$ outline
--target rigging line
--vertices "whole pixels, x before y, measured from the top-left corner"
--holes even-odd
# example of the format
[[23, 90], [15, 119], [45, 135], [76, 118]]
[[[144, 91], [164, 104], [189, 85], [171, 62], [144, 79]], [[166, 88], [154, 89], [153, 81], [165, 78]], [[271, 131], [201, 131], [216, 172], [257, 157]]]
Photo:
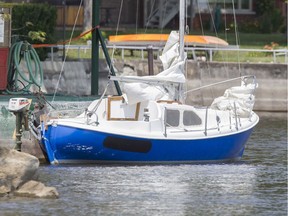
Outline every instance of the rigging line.
[[[225, 40], [228, 41], [228, 37], [227, 33], [228, 29], [227, 24], [227, 19], [226, 4], [226, 0], [224, 0], [224, 12], [225, 10], [224, 19], [224, 29], [225, 27], [224, 32], [225, 36]], [[226, 52], [225, 59], [228, 59], [228, 55], [226, 51], [225, 54]], [[226, 70], [226, 74], [228, 71], [229, 70]], [[227, 68], [225, 67], [224, 67], [225, 69]]]
[[[200, 22], [201, 30], [202, 35], [204, 36], [204, 31], [202, 18], [199, 2], [199, 0], [196, 0], [197, 4], [198, 15], [199, 17]], [[202, 84], [202, 78], [201, 80], [203, 70], [201, 69], [199, 64], [200, 64], [197, 60], [196, 53], [195, 55], [196, 59], [195, 60], [197, 64], [197, 66], [200, 70], [200, 80]], [[206, 64], [209, 71], [209, 66], [207, 62]]]
[[107, 82], [109, 83], [107, 83], [105, 88], [100, 98], [97, 103], [93, 108], [91, 111], [87, 108], [87, 112], [91, 113], [95, 113], [100, 105], [105, 95], [110, 84], [110, 81]]
[[[224, 0], [224, 13], [225, 11], [224, 18], [224, 26], [225, 24], [224, 29], [225, 39], [228, 43], [228, 37], [227, 32], [229, 29], [227, 26], [227, 19], [226, 4], [226, 0]], [[223, 58], [221, 58], [225, 61], [224, 62], [227, 62], [224, 60], [228, 60], [228, 53], [227, 51], [223, 53]], [[229, 77], [228, 67], [226, 63], [225, 63], [225, 67], [224, 67], [227, 77]]]
[[[214, 6], [215, 8], [216, 9], [212, 10], [210, 5], [208, 2], [208, 6], [211, 18], [212, 24], [212, 28], [215, 32], [215, 36], [218, 37], [219, 37], [218, 32], [216, 27], [216, 23], [215, 19], [213, 15], [216, 15], [218, 8], [220, 11], [220, 20], [221, 18], [221, 9], [217, 7], [219, 7], [218, 3], [217, 2]], [[227, 75], [228, 73], [228, 69], [227, 62], [225, 60], [225, 56], [220, 51], [220, 58], [222, 59], [224, 67], [224, 69], [226, 73]], [[219, 45], [216, 45], [216, 48], [219, 48]], [[212, 95], [214, 96], [214, 91], [212, 91]], [[209, 69], [209, 71], [211, 77], [211, 72]], [[224, 6], [225, 4], [225, 0], [224, 1]], [[212, 15], [213, 10], [214, 12]]]
[[187, 35], [187, 29], [186, 26], [187, 28], [188, 18], [188, 11], [187, 7], [188, 3], [187, 5], [187, 0], [185, 0], [184, 5], [185, 3], [185, 32]]
[[201, 32], [204, 37], [204, 30], [203, 26], [202, 17], [199, 4], [199, 0], [196, 0], [197, 2], [198, 15], [200, 20]]
[[[215, 36], [218, 37], [219, 37], [218, 32], [216, 27], [216, 23], [215, 18], [216, 17], [212, 16], [216, 14], [217, 6], [218, 8], [217, 2], [214, 6], [214, 10], [212, 10], [210, 5], [208, 1], [209, 0], [207, 0], [207, 4], [209, 11], [212, 23], [212, 31], [215, 31]], [[216, 48], [219, 48], [219, 46], [220, 45], [216, 44]], [[221, 13], [220, 14], [221, 16]]]
[[83, 5], [83, 0], [81, 0], [80, 4], [79, 5], [76, 17], [74, 23], [72, 31], [70, 37], [66, 52], [64, 58], [59, 76], [55, 89], [51, 103], [53, 103], [55, 99], [56, 94], [59, 86], [63, 71], [64, 71], [64, 68], [69, 50], [73, 36], [76, 26], [77, 21], [80, 13], [81, 7], [82, 3]]
[[136, 34], [138, 34], [138, 23], [139, 9], [139, 0], [137, 0], [136, 7]]
[[210, 84], [196, 88], [189, 90], [184, 93], [185, 94], [192, 92], [197, 91], [201, 89], [217, 85], [233, 81], [240, 79], [248, 78], [251, 77], [255, 77], [252, 75], [250, 76], [242, 76], [234, 78], [227, 80], [222, 81], [215, 83]]
[[[120, 23], [121, 16], [122, 12], [123, 4], [123, 0], [121, 0], [119, 12], [118, 17], [116, 29], [116, 31], [115, 35], [117, 36], [118, 34]], [[116, 47], [114, 44], [113, 46], [111, 58], [112, 58], [111, 64], [112, 64], [112, 62], [114, 59], [114, 55], [116, 48]], [[111, 65], [109, 65], [109, 69], [110, 68], [113, 66]]]
[[[163, 14], [166, 14], [167, 8], [167, 6], [168, 0], [165, 0], [164, 4], [164, 8], [163, 12], [162, 9], [160, 11], [161, 14], [159, 24], [161, 24], [160, 34], [162, 34], [164, 29], [164, 26], [163, 28], [162, 23], [164, 18]], [[164, 42], [160, 41], [156, 44], [158, 44], [158, 47], [162, 47], [162, 53], [164, 48], [163, 46], [163, 43]], [[160, 1], [160, 3], [162, 3], [159, 7], [160, 8], [162, 8], [163, 5], [163, 2], [162, 4], [163, 1]], [[159, 51], [158, 49], [158, 53], [159, 55]], [[164, 45], [165, 47], [165, 42]]]
[[[205, 2], [210, 14], [213, 26], [214, 30], [215, 29], [215, 25], [213, 17], [211, 12], [211, 8], [209, 4], [209, 0], [206, 0]], [[211, 69], [210, 65], [207, 60], [207, 59], [206, 60], [205, 63], [207, 66], [208, 75], [211, 77]], [[212, 88], [209, 89], [210, 91], [213, 99], [215, 97], [214, 94], [214, 92]], [[202, 30], [202, 35], [205, 36], [204, 31], [204, 27]], [[209, 59], [209, 54], [207, 53], [206, 54], [206, 58], [207, 58], [208, 57]], [[207, 47], [206, 45], [203, 47]], [[202, 82], [202, 79], [201, 80]]]
[[153, 13], [153, 9], [155, 5], [155, 1], [157, 0], [153, 0], [153, 3], [151, 8], [150, 13], [148, 17], [147, 21], [145, 25], [145, 32], [144, 33], [148, 32], [147, 31], [149, 21]]
[[240, 43], [239, 39], [238, 30], [237, 24], [236, 17], [235, 7], [234, 0], [232, 0], [233, 15], [235, 27], [234, 26], [235, 34], [236, 44], [238, 48], [237, 51], [238, 68], [239, 72], [239, 76], [243, 75], [242, 74], [241, 69], [240, 58], [239, 47]]
[[208, 0], [207, 1], [207, 5], [211, 19], [212, 23], [212, 31], [216, 31], [215, 32], [216, 37], [218, 37], [218, 33], [216, 27], [215, 20], [213, 16], [214, 12], [213, 14], [213, 11], [216, 12], [217, 3], [216, 5], [216, 3], [214, 4], [215, 10], [216, 11], [212, 10]]
[[225, 13], [224, 18], [225, 32], [224, 30], [225, 36], [225, 40], [228, 41], [227, 30], [228, 32], [227, 23], [227, 19], [226, 4], [226, 0], [224, 0], [224, 9]]
[[[212, 24], [212, 28], [215, 32], [215, 36], [218, 38], [219, 37], [218, 32], [216, 26], [216, 22], [214, 17], [212, 16], [216, 14], [218, 7], [217, 2], [214, 6], [215, 8], [216, 9], [212, 10], [210, 5], [208, 1], [208, 5], [210, 16], [211, 16]], [[220, 56], [221, 58], [224, 63], [223, 62], [224, 66], [224, 69], [227, 74], [228, 70], [227, 64], [224, 57], [223, 52], [222, 54], [219, 50]], [[219, 7], [220, 13], [220, 17], [221, 15], [220, 19], [222, 18], [221, 11], [221, 10]], [[219, 46], [220, 45], [216, 44], [215, 48], [219, 48]], [[224, 6], [225, 4], [225, 0], [224, 1]], [[213, 15], [212, 13], [213, 11]]]
[[[164, 18], [163, 13], [165, 15], [167, 11], [167, 6], [168, 0], [165, 0], [164, 5], [164, 10], [159, 13], [161, 13], [160, 20], [161, 27], [160, 31], [161, 35], [163, 32], [164, 26], [162, 26], [163, 20]], [[160, 46], [161, 42], [159, 40], [159, 45], [157, 46]], [[159, 8], [162, 8], [163, 4], [159, 6], [161, 7]], [[161, 3], [164, 1], [160, 1]]]

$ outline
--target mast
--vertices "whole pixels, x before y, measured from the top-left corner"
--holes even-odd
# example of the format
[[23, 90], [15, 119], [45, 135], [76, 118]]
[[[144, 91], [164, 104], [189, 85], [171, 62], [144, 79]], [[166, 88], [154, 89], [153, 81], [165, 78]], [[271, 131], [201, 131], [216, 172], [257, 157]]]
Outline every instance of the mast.
[[184, 61], [185, 57], [184, 52], [184, 34], [185, 18], [185, 10], [186, 6], [185, 4], [185, 0], [180, 0], [179, 9], [179, 46], [180, 46], [179, 48], [181, 60]]
[[[180, 0], [179, 7], [179, 50], [181, 62], [185, 60], [184, 47], [184, 37], [185, 15], [185, 9], [186, 7], [185, 2], [187, 0]], [[179, 102], [184, 103], [185, 99], [183, 88], [184, 87], [182, 83], [180, 83], [178, 87], [178, 89], [175, 96], [177, 95], [176, 100], [181, 101]], [[184, 70], [184, 64], [181, 69], [183, 73], [185, 73]]]

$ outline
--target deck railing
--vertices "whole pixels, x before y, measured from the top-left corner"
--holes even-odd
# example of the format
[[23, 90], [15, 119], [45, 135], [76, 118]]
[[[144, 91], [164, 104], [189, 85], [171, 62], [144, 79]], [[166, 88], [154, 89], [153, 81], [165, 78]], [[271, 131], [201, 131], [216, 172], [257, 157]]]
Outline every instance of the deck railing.
[[[284, 63], [288, 63], [288, 49], [276, 49], [272, 50], [260, 49], [243, 49], [236, 46], [229, 46], [225, 47], [184, 47], [188, 55], [188, 58], [197, 60], [202, 61], [207, 61], [211, 62], [216, 61], [231, 61], [236, 60], [242, 62], [255, 62]], [[107, 45], [107, 50], [117, 50], [117, 58], [125, 59], [131, 57], [135, 58], [139, 58], [142, 60], [147, 59], [147, 49], [153, 49], [154, 57], [158, 59], [162, 52], [164, 46], [147, 46], [118, 45]], [[79, 60], [83, 58], [87, 58], [91, 52], [91, 45], [73, 45], [67, 46], [66, 44], [65, 50], [74, 50], [74, 58]], [[62, 59], [63, 53], [62, 51], [64, 46], [62, 45], [58, 45], [54, 46], [51, 46], [50, 57], [50, 61], [58, 61]], [[103, 52], [102, 54], [103, 58], [104, 56]], [[76, 58], [75, 55], [75, 50], [76, 52]], [[86, 55], [86, 57], [82, 56]]]

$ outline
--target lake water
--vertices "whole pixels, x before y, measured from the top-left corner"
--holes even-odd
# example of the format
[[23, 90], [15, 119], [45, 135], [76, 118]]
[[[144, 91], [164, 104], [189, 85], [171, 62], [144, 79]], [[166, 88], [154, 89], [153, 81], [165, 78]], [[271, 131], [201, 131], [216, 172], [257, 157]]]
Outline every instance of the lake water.
[[54, 200], [44, 199], [19, 199], [0, 200], [0, 216], [53, 215], [70, 216], [75, 215], [79, 216], [102, 215], [154, 215], [167, 215], [178, 216], [194, 215], [198, 216], [203, 215], [264, 215], [287, 216], [287, 116], [285, 114], [274, 117], [263, 115], [249, 141], [242, 161], [228, 164], [200, 165], [130, 166], [54, 166], [46, 165], [39, 168], [39, 180], [47, 185], [56, 187], [60, 195], [59, 199]]

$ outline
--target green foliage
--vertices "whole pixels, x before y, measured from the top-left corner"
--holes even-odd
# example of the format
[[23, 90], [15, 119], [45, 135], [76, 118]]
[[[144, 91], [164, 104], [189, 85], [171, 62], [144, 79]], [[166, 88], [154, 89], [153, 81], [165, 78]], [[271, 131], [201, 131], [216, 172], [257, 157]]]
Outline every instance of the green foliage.
[[281, 13], [280, 10], [274, 9], [273, 11], [272, 9], [271, 15], [271, 19], [272, 31], [274, 32], [278, 32], [283, 24], [284, 22], [284, 18]]
[[[56, 8], [47, 4], [28, 4], [20, 4], [13, 7], [12, 12], [12, 36], [19, 35], [21, 40], [26, 40], [30, 43], [36, 44], [40, 44], [44, 42], [47, 43], [54, 43], [53, 37], [54, 31], [56, 25], [57, 13]], [[38, 48], [37, 52], [41, 60], [44, 60], [47, 56], [49, 48]]]
[[277, 32], [281, 31], [281, 28], [283, 28], [284, 18], [281, 13], [278, 9], [275, 9], [275, 0], [255, 0], [255, 10], [258, 16], [257, 21], [258, 19], [259, 25], [259, 31], [262, 33], [268, 33]]
[[36, 32], [34, 31], [30, 31], [28, 34], [28, 35], [33, 41], [36, 40], [43, 42], [46, 40], [46, 33], [41, 31]]
[[0, 19], [5, 20], [3, 21], [11, 20], [11, 16], [12, 15], [3, 13], [1, 14], [0, 15]]
[[260, 17], [258, 18], [259, 22], [259, 29], [261, 33], [271, 33], [272, 31], [272, 23], [270, 18], [269, 13], [266, 13], [264, 14]]
[[259, 29], [261, 33], [266, 33], [279, 32], [284, 22], [284, 17], [282, 16], [280, 11], [276, 9], [273, 9], [265, 13], [257, 19], [259, 19]]
[[267, 12], [271, 11], [272, 8], [274, 8], [275, 0], [255, 0], [255, 10], [257, 14], [258, 15], [260, 16], [266, 13]]
[[259, 31], [259, 23], [258, 19], [253, 19], [255, 20], [248, 20], [242, 21], [239, 25], [239, 30], [240, 32], [249, 33], [258, 33]]
[[91, 32], [87, 34], [82, 37], [82, 38], [84, 41], [91, 40], [92, 40], [92, 33]]
[[[82, 37], [83, 40], [85, 41], [92, 40], [92, 32], [91, 32], [87, 34]], [[103, 31], [101, 31], [103, 38], [106, 39], [107, 38], [107, 34]]]

